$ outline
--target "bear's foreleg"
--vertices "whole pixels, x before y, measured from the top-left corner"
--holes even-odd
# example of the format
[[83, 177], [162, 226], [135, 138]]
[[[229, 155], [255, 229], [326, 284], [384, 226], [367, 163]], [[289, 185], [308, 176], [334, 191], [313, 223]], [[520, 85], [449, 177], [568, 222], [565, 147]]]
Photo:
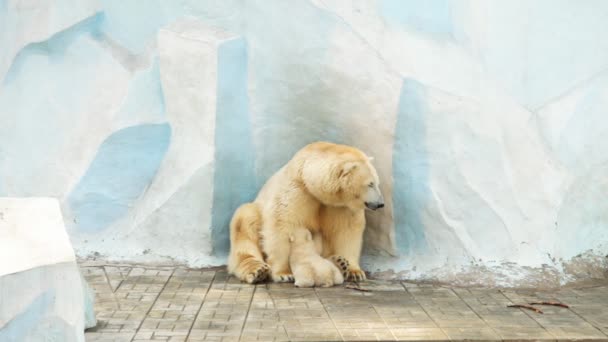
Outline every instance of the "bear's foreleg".
[[344, 267], [342, 260], [346, 258], [347, 264], [347, 271], [343, 272], [345, 280], [358, 281], [366, 280], [365, 272], [361, 268], [359, 264], [363, 240], [363, 235], [365, 227], [365, 217], [363, 212], [355, 213], [346, 208], [327, 208], [324, 212], [322, 224], [323, 240], [323, 255], [334, 262], [342, 271]]
[[349, 263], [347, 259], [339, 255], [333, 255], [328, 258], [327, 259], [335, 265], [340, 273], [343, 279], [343, 280], [348, 278], [349, 274]]
[[362, 246], [362, 234], [348, 234], [350, 240], [347, 244], [342, 241], [338, 241], [334, 247], [334, 254], [331, 258], [334, 260], [341, 260], [341, 257], [345, 258], [348, 262], [348, 263], [345, 279], [358, 282], [366, 280], [365, 272], [360, 268], [359, 263], [361, 248], [356, 246]]
[[270, 267], [271, 273], [271, 277], [274, 282], [294, 282], [294, 277], [289, 264], [289, 258], [291, 250], [290, 246], [289, 235], [284, 230], [276, 229], [273, 233], [265, 234], [263, 240], [264, 250], [267, 257], [266, 261]]

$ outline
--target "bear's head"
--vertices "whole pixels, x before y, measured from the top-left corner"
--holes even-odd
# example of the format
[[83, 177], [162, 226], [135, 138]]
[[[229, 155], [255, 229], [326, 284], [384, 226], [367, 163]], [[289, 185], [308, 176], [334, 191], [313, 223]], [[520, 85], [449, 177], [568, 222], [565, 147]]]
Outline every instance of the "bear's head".
[[360, 210], [366, 208], [374, 210], [384, 207], [384, 200], [379, 187], [380, 183], [377, 171], [371, 163], [373, 159], [357, 149], [346, 145], [330, 145], [314, 154], [303, 164], [302, 177], [308, 191], [325, 205], [347, 207], [353, 210]]
[[384, 207], [384, 200], [379, 187], [379, 178], [375, 169], [371, 163], [371, 157], [367, 160], [351, 161], [345, 162], [340, 166], [337, 179], [340, 186], [339, 196], [344, 205], [352, 209], [361, 209], [365, 207], [369, 209], [374, 210]]

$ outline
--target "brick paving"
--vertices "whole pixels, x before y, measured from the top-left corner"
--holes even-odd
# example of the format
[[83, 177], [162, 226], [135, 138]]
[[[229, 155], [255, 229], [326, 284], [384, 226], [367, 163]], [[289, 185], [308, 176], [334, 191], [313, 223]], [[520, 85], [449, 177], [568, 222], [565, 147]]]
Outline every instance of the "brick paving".
[[[369, 292], [358, 291], [340, 286], [329, 288], [299, 289], [290, 284], [243, 284], [229, 275], [222, 269], [191, 269], [168, 267], [101, 265], [83, 263], [81, 267], [86, 278], [96, 294], [96, 314], [99, 325], [86, 331], [86, 341], [406, 341], [462, 341], [466, 340], [493, 341], [557, 341], [580, 340], [608, 341], [608, 283], [600, 283], [582, 288], [564, 288], [554, 291], [474, 288], [454, 288], [436, 285], [371, 280], [362, 284]], [[524, 309], [510, 308], [506, 305], [540, 301], [555, 301], [567, 304], [571, 307], [537, 306], [545, 313], [541, 314]]]

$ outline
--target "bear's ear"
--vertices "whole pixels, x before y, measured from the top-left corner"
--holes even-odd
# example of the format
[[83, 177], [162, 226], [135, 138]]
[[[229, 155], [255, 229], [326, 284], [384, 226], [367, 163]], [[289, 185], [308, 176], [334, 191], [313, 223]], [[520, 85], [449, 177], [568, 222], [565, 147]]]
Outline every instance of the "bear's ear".
[[343, 165], [341, 171], [340, 169], [339, 177], [341, 178], [349, 174], [358, 167], [358, 163], [356, 162], [348, 162]]

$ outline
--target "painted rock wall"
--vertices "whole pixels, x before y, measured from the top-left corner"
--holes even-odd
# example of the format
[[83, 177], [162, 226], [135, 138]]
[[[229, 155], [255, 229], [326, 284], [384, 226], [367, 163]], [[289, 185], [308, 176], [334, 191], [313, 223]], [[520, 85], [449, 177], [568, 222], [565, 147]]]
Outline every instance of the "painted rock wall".
[[383, 0], [359, 2], [341, 0], [271, 1], [181, 1], [87, 0], [0, 0], [0, 196], [50, 196], [59, 198], [77, 255], [125, 261], [186, 263], [193, 266], [222, 264], [228, 248], [228, 221], [238, 204], [252, 200], [264, 181], [305, 144], [319, 139], [355, 145], [374, 157], [388, 206], [383, 211], [368, 214], [364, 266], [379, 276], [507, 285], [557, 284], [577, 278], [604, 277], [608, 247], [608, 179], [607, 114], [608, 4], [601, 0], [579, 3], [546, 0], [497, 2], [432, 0], [420, 1]]

